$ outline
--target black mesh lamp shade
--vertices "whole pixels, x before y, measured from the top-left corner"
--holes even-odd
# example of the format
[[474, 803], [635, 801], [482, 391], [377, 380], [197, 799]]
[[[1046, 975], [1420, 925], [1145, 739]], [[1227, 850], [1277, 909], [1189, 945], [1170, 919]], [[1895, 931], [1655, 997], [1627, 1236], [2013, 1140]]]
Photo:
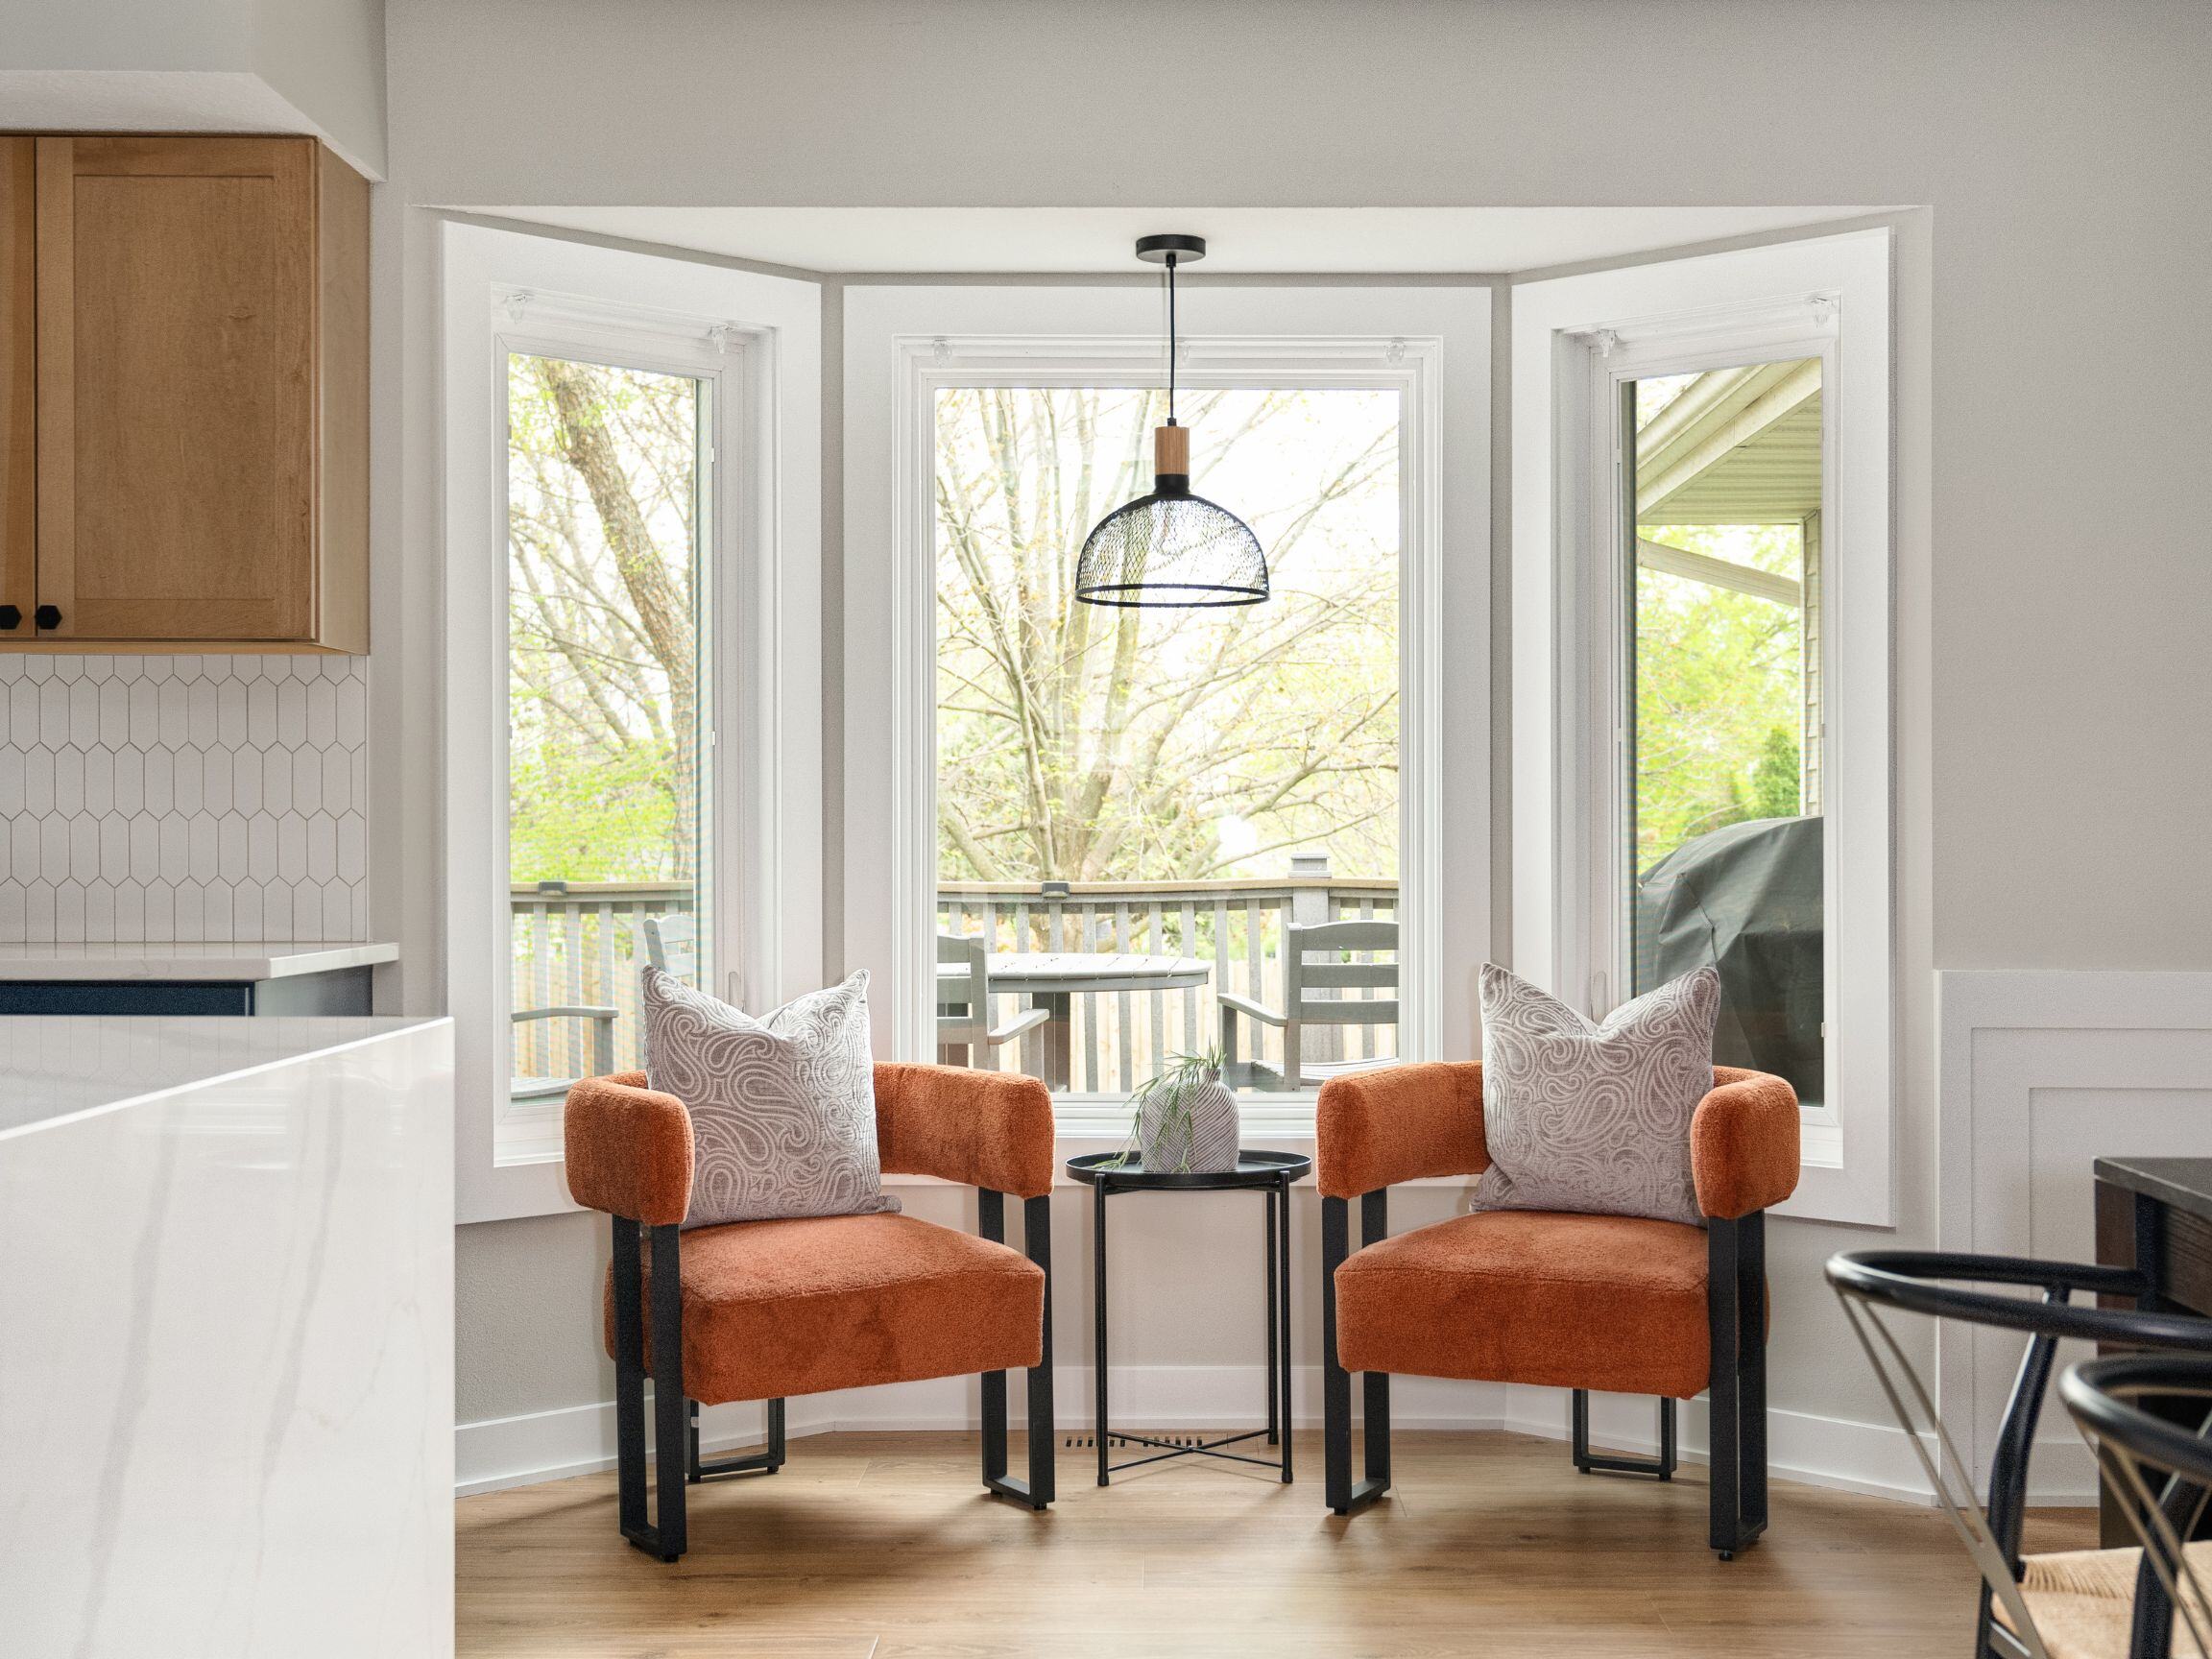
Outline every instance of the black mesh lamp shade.
[[1169, 425], [1155, 429], [1155, 490], [1111, 513], [1092, 530], [1079, 556], [1075, 595], [1085, 602], [1105, 606], [1206, 608], [1251, 605], [1269, 598], [1268, 571], [1263, 550], [1251, 529], [1233, 513], [1190, 492], [1188, 467], [1189, 428]]
[[1169, 317], [1167, 423], [1155, 429], [1154, 491], [1110, 513], [1088, 534], [1076, 568], [1075, 597], [1084, 603], [1125, 608], [1216, 608], [1260, 604], [1270, 596], [1266, 556], [1254, 533], [1238, 516], [1190, 490], [1190, 432], [1174, 420], [1175, 366], [1174, 272], [1178, 262], [1204, 256], [1204, 241], [1190, 236], [1154, 236], [1138, 242], [1138, 255], [1166, 265]]

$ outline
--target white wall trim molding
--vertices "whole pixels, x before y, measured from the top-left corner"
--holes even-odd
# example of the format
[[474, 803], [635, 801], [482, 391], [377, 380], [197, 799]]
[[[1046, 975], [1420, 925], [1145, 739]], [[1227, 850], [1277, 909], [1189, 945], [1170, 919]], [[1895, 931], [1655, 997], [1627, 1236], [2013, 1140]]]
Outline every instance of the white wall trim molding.
[[[933, 446], [932, 398], [941, 386], [1115, 383], [1157, 376], [1163, 368], [1156, 296], [1142, 287], [856, 287], [846, 294], [847, 537], [846, 967], [875, 970], [879, 1054], [913, 1059], [927, 1051], [935, 875], [934, 517], [926, 489]], [[1487, 823], [1488, 666], [1479, 653], [1449, 654], [1446, 639], [1489, 637], [1487, 566], [1456, 556], [1487, 528], [1488, 290], [1296, 287], [1245, 289], [1206, 302], [1235, 334], [1199, 327], [1189, 335], [1185, 384], [1382, 386], [1405, 395], [1404, 659], [1404, 878], [1409, 895], [1405, 1003], [1409, 1052], [1444, 1057], [1473, 1053], [1473, 981], [1489, 941], [1464, 919], [1489, 916], [1488, 860], [1447, 827]], [[1119, 1104], [1078, 1124], [1100, 1133], [1120, 1121]]]
[[[614, 1414], [612, 1401], [456, 1426], [456, 1496], [464, 1496], [594, 1473], [614, 1465]], [[1932, 1501], [1902, 1430], [1788, 1411], [1769, 1413], [1770, 1469], [1775, 1479], [1919, 1503]], [[1117, 1427], [1137, 1431], [1255, 1428], [1262, 1423], [1263, 1369], [1254, 1366], [1117, 1366], [1114, 1375]], [[1511, 1431], [1563, 1441], [1569, 1436], [1566, 1390], [1401, 1376], [1393, 1383], [1393, 1427], [1401, 1431]], [[975, 1378], [954, 1378], [795, 1399], [788, 1407], [787, 1432], [795, 1438], [835, 1431], [970, 1431], [980, 1420]], [[1602, 1446], [1647, 1454], [1656, 1451], [1655, 1407], [1649, 1399], [1601, 1395], [1593, 1399], [1593, 1434]], [[714, 1453], [758, 1443], [763, 1431], [763, 1410], [757, 1403], [703, 1408], [702, 1446]], [[1063, 1433], [1090, 1431], [1090, 1367], [1061, 1366], [1055, 1373], [1056, 1422]], [[1293, 1373], [1293, 1423], [1305, 1431], [1321, 1427], [1321, 1372], [1305, 1364]], [[1706, 1408], [1701, 1399], [1682, 1407], [1679, 1445], [1685, 1462], [1704, 1461]], [[1299, 1467], [1319, 1500], [1317, 1458], [1307, 1456]]]
[[[2087, 1258], [2093, 1234], [2090, 1155], [2058, 1143], [2069, 1126], [2095, 1113], [2095, 1154], [2212, 1155], [2212, 973], [2170, 971], [1945, 971], [1937, 972], [1940, 1250]], [[1938, 1334], [1938, 1405], [1947, 1425], [1982, 1480], [2018, 1356], [2018, 1342], [1949, 1330]], [[2061, 1410], [2047, 1410], [2031, 1467], [2033, 1494], [2046, 1503], [2093, 1497], [2097, 1481], [2091, 1456]], [[2083, 1356], [2067, 1344], [2060, 1365]]]

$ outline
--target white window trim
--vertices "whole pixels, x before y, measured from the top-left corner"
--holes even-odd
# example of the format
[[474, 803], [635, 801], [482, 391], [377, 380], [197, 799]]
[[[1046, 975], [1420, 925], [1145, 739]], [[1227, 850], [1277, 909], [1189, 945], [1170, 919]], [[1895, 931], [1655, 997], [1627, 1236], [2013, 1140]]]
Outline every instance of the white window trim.
[[1513, 908], [1515, 967], [1578, 1007], [1620, 995], [1597, 979], [1610, 961], [1600, 891], [1610, 891], [1591, 831], [1613, 804], [1612, 723], [1614, 653], [1599, 639], [1611, 607], [1591, 583], [1595, 553], [1619, 536], [1610, 507], [1617, 400], [1606, 396], [1624, 377], [1727, 361], [1823, 356], [1824, 455], [1830, 493], [1823, 510], [1826, 878], [1827, 1103], [1804, 1111], [1801, 1182], [1781, 1214], [1875, 1225], [1891, 1224], [1896, 961], [1893, 937], [1891, 233], [1886, 228], [1522, 284], [1513, 293]]
[[[1162, 372], [1160, 298], [1148, 286], [853, 287], [846, 294], [847, 962], [876, 973], [877, 1047], [885, 1059], [931, 1056], [935, 863], [934, 518], [922, 482], [931, 475], [935, 391], [957, 385], [1151, 383]], [[1404, 393], [1405, 527], [1401, 571], [1402, 775], [1403, 1053], [1417, 1059], [1475, 1052], [1471, 987], [1489, 947], [1487, 577], [1489, 297], [1486, 287], [1341, 288], [1210, 285], [1186, 291], [1183, 384], [1391, 386]], [[1312, 1134], [1311, 1094], [1244, 1098], [1247, 1133], [1292, 1140]], [[1057, 1101], [1062, 1139], [1121, 1135], [1129, 1117], [1119, 1096], [1068, 1095]], [[1236, 335], [1211, 332], [1210, 325], [1233, 320]]]
[[457, 1220], [469, 1222], [569, 1211], [554, 1113], [500, 1135], [509, 1105], [505, 463], [506, 352], [548, 351], [701, 377], [714, 383], [712, 578], [719, 639], [710, 724], [717, 749], [710, 854], [718, 897], [708, 924], [726, 983], [772, 1002], [820, 982], [820, 289], [810, 283], [446, 222], [442, 239], [445, 484], [446, 965], [456, 1041]]

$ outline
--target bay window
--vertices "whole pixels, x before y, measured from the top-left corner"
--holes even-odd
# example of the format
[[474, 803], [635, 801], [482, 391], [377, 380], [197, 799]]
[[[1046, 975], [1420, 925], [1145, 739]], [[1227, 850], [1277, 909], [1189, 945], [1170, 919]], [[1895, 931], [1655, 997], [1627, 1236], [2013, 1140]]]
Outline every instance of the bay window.
[[1805, 1168], [1792, 1213], [1875, 1223], [1889, 1218], [1893, 971], [1890, 941], [1888, 252], [1885, 230], [1529, 283], [1515, 290], [1514, 838], [1516, 966], [1595, 1017], [1699, 965], [1715, 965], [1723, 982], [1716, 1062], [1771, 1071], [1791, 1081], [1801, 1103]]

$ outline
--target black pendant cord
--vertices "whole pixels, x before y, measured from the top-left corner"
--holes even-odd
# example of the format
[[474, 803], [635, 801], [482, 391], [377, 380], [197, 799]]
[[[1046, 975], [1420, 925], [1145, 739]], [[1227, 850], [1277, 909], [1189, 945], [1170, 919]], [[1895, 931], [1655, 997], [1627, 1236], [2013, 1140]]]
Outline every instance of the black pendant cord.
[[1171, 252], [1166, 254], [1165, 262], [1166, 276], [1169, 346], [1167, 371], [1167, 407], [1166, 425], [1176, 425], [1175, 411], [1177, 340], [1176, 331], [1175, 284], [1176, 255]]

